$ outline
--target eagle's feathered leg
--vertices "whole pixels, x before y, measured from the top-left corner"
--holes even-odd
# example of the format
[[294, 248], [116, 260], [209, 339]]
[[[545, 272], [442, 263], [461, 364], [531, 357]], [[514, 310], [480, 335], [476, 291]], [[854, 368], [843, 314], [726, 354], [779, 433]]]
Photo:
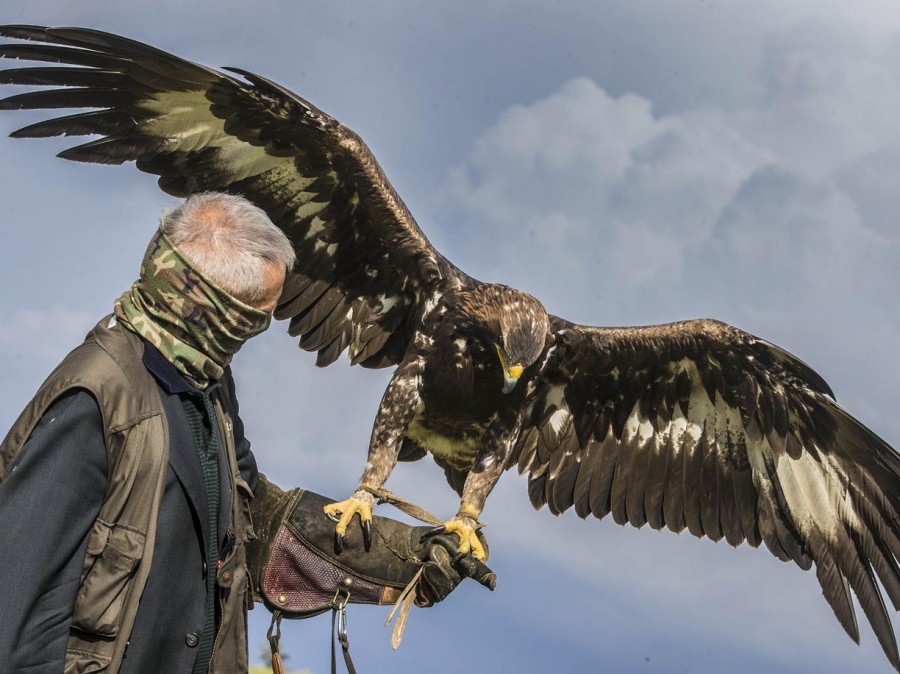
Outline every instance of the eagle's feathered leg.
[[486, 561], [488, 554], [476, 531], [484, 525], [477, 523], [487, 497], [503, 472], [521, 426], [521, 421], [518, 417], [512, 423], [498, 417], [489, 427], [474, 465], [466, 478], [457, 515], [444, 525], [446, 531], [457, 535], [460, 540], [459, 552], [466, 553], [471, 552], [478, 560]]
[[370, 540], [372, 511], [375, 501], [370, 489], [380, 489], [388, 478], [396, 464], [402, 447], [406, 429], [413, 417], [420, 401], [419, 390], [423, 365], [421, 357], [403, 362], [396, 370], [383, 396], [373, 428], [366, 467], [359, 481], [359, 487], [347, 500], [325, 506], [324, 513], [337, 521], [335, 545], [339, 551], [342, 546], [343, 536], [355, 513], [359, 513], [365, 542]]

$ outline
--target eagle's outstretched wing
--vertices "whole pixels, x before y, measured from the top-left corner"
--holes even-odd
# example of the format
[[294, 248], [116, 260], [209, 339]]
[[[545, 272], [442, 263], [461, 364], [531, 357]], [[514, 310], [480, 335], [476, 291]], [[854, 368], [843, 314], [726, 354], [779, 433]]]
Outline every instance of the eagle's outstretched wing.
[[703, 320], [640, 328], [595, 328], [576, 325], [554, 318], [555, 342], [528, 397], [522, 433], [510, 461], [529, 474], [529, 496], [536, 507], [546, 504], [556, 514], [573, 506], [580, 517], [612, 515], [616, 523], [683, 531], [736, 545], [745, 540], [754, 547], [763, 542], [774, 555], [808, 570], [813, 562], [825, 596], [847, 633], [858, 642], [859, 634], [850, 593], [852, 588], [892, 664], [900, 669], [896, 640], [876, 580], [881, 582], [895, 608], [900, 608], [900, 458], [887, 444], [841, 409], [823, 379], [799, 360], [771, 344], [720, 322]]
[[240, 194], [262, 207], [290, 238], [299, 256], [296, 270], [289, 278], [275, 317], [291, 319], [290, 333], [301, 336], [301, 347], [318, 353], [318, 365], [331, 364], [348, 346], [351, 362], [377, 367], [398, 363], [411, 338], [422, 306], [439, 287], [465, 285], [469, 279], [432, 248], [360, 137], [297, 95], [261, 77], [234, 69], [244, 80], [181, 59], [147, 45], [110, 34], [86, 29], [0, 26], [0, 36], [35, 42], [0, 45], [0, 58], [67, 64], [61, 66], [20, 68], [0, 72], [0, 83], [63, 87], [15, 95], [0, 101], [0, 109], [90, 108], [94, 110], [35, 123], [15, 132], [14, 136], [100, 135], [96, 139], [61, 152], [61, 158], [106, 164], [134, 161], [139, 169], [159, 175], [160, 188], [177, 197], [208, 189]]

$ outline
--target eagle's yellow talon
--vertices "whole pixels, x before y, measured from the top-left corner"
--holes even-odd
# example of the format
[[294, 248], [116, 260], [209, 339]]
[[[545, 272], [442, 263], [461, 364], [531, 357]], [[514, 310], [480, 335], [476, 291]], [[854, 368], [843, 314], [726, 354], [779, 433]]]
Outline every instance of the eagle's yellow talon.
[[451, 520], [444, 523], [445, 532], [454, 534], [460, 539], [459, 552], [465, 554], [471, 553], [475, 558], [481, 561], [486, 561], [487, 555], [484, 547], [478, 538], [474, 527], [461, 520]]
[[374, 499], [366, 492], [360, 497], [356, 493], [347, 500], [326, 505], [323, 508], [324, 514], [337, 523], [335, 527], [336, 538], [335, 543], [339, 553], [342, 548], [344, 535], [355, 514], [359, 514], [364, 536], [364, 547], [367, 551], [371, 544], [371, 524], [373, 517], [372, 513]]
[[344, 501], [326, 505], [323, 509], [324, 513], [332, 519], [337, 520], [336, 531], [342, 534], [346, 532], [347, 527], [355, 514], [359, 514], [361, 521], [372, 520], [372, 505], [362, 500], [352, 497]]

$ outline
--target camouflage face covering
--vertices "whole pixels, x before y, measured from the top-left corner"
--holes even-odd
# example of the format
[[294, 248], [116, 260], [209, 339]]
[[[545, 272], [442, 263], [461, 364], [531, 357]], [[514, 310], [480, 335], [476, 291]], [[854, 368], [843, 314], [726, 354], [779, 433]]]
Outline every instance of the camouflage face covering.
[[160, 229], [151, 240], [142, 262], [140, 279], [115, 302], [114, 311], [119, 321], [152, 344], [183, 374], [201, 389], [220, 379], [231, 358], [247, 340], [267, 329], [271, 319], [270, 314], [241, 302], [199, 273], [188, 259], [174, 247], [166, 235]]

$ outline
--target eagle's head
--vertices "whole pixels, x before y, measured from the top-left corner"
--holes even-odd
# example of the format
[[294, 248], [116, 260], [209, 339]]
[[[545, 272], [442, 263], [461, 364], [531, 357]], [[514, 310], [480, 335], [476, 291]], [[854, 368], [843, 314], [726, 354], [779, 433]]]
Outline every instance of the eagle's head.
[[498, 360], [503, 377], [502, 391], [508, 393], [514, 389], [524, 370], [537, 361], [545, 347], [549, 329], [549, 317], [542, 304], [532, 296], [504, 285], [494, 284], [483, 284], [458, 294], [456, 304], [459, 331], [474, 339], [484, 358]]

